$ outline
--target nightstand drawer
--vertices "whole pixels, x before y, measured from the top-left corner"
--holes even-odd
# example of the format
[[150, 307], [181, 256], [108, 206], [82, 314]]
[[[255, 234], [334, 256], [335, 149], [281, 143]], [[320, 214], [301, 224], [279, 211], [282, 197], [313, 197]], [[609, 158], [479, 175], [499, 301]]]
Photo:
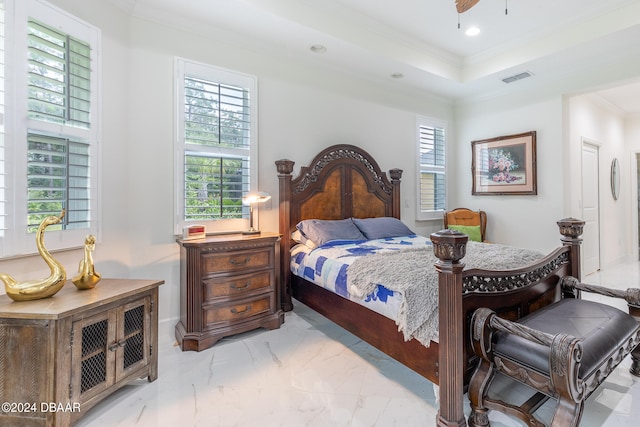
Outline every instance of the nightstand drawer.
[[268, 247], [263, 249], [248, 251], [240, 251], [231, 253], [213, 254], [207, 254], [203, 255], [203, 274], [206, 275], [217, 273], [249, 269], [254, 269], [272, 266], [273, 264], [271, 261], [273, 250]]
[[204, 293], [203, 297], [205, 302], [215, 298], [239, 295], [254, 292], [265, 292], [271, 289], [274, 282], [274, 271], [271, 269], [252, 274], [240, 275], [207, 279], [203, 281], [203, 285]]
[[219, 305], [214, 305], [207, 307], [203, 307], [203, 316], [205, 328], [210, 325], [222, 322], [230, 322], [244, 319], [267, 312], [271, 309], [271, 297], [268, 295], [261, 298], [223, 306]]

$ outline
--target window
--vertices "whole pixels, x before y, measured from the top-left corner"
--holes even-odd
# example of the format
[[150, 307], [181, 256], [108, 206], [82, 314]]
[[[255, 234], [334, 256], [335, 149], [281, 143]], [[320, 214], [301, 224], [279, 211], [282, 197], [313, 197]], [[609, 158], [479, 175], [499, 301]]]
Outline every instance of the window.
[[28, 215], [27, 228], [30, 233], [35, 232], [43, 219], [50, 215], [58, 215], [64, 208], [66, 212], [61, 225], [52, 226], [47, 230], [62, 229], [88, 229], [90, 225], [90, 207], [89, 144], [60, 137], [29, 133], [27, 138], [28, 142], [27, 185], [27, 211]]
[[4, 166], [4, 192], [0, 194], [3, 223], [0, 251], [0, 256], [11, 256], [36, 252], [34, 232], [45, 217], [60, 214], [64, 208], [65, 215], [62, 223], [48, 228], [46, 243], [48, 250], [81, 247], [87, 234], [99, 235], [98, 188], [99, 120], [98, 83], [100, 31], [42, 0], [3, 0], [5, 15], [14, 17], [4, 21], [14, 26], [4, 30], [6, 52], [4, 86], [7, 90], [5, 100], [7, 105], [6, 132], [12, 134], [0, 148], [7, 162]]
[[5, 108], [5, 101], [7, 97], [5, 88], [6, 62], [5, 36], [6, 32], [6, 15], [5, 0], [0, 0], [0, 257], [8, 252], [7, 229], [7, 213], [9, 208], [7, 205], [7, 198], [9, 194], [7, 186], [7, 173], [8, 173], [6, 161], [7, 155], [5, 136], [5, 123], [6, 119]]
[[256, 118], [256, 81], [255, 77], [181, 59], [176, 59], [177, 92], [176, 103], [178, 123], [177, 130], [176, 168], [177, 174], [176, 233], [180, 233], [183, 226], [196, 223], [206, 225], [208, 230], [237, 230], [244, 228], [248, 214], [248, 207], [242, 205], [242, 195], [249, 191], [253, 182], [257, 182], [255, 168], [251, 167], [251, 161], [256, 158], [255, 126]]
[[446, 207], [446, 173], [445, 168], [446, 124], [435, 120], [419, 117], [417, 121], [418, 169], [419, 174], [418, 181], [418, 208], [417, 219], [421, 220], [432, 219], [440, 219]]

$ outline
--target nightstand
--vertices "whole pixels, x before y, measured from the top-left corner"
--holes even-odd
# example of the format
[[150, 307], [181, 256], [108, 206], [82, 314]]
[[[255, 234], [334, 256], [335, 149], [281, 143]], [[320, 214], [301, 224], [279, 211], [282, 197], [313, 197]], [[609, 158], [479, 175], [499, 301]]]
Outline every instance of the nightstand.
[[246, 235], [238, 234], [215, 236], [194, 240], [176, 240], [181, 247], [180, 320], [175, 328], [175, 336], [183, 351], [190, 350], [200, 351], [210, 347], [224, 337], [259, 328], [276, 329], [284, 322], [284, 314], [280, 307], [279, 234], [263, 232], [258, 235]]

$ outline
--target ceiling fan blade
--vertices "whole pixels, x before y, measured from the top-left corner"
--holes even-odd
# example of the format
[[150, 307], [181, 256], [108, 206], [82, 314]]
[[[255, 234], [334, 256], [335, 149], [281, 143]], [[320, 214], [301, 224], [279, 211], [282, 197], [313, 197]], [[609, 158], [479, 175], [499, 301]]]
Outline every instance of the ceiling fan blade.
[[455, 1], [456, 5], [457, 13], [461, 13], [465, 12], [474, 6], [480, 1], [478, 0], [457, 0]]

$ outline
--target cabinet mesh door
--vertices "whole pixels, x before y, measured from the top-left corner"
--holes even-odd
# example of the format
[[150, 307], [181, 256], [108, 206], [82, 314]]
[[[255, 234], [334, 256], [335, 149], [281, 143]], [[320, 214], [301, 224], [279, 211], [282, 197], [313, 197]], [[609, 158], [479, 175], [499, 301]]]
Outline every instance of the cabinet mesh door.
[[126, 343], [124, 347], [124, 355], [123, 366], [125, 370], [136, 363], [144, 359], [144, 320], [145, 316], [144, 305], [141, 305], [124, 312], [124, 335]]
[[103, 320], [83, 327], [82, 332], [82, 342], [81, 393], [82, 393], [106, 381], [107, 369], [106, 355], [107, 347], [107, 337], [108, 319]]

